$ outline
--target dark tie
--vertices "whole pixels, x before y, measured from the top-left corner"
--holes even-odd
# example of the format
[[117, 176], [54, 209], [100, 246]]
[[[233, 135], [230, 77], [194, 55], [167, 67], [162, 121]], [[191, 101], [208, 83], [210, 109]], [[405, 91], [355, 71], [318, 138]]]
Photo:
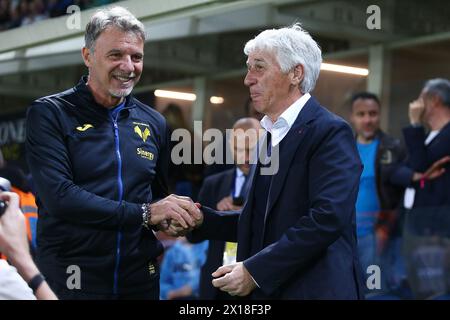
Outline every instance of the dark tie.
[[271, 133], [269, 132], [267, 132], [267, 153], [268, 157], [271, 157], [272, 146], [271, 145]]
[[249, 179], [248, 175], [244, 175], [245, 179], [240, 191], [239, 197], [246, 199], [249, 191]]

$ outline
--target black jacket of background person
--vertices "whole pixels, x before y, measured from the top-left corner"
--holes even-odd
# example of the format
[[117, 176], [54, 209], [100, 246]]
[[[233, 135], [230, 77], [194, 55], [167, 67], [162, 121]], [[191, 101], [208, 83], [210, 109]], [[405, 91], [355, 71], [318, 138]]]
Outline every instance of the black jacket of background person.
[[[417, 127], [409, 126], [403, 129], [404, 137], [408, 152], [408, 163], [413, 170], [419, 172], [424, 172], [436, 161], [446, 156], [450, 155], [450, 121], [429, 144], [425, 145], [426, 134], [424, 127]], [[416, 191], [414, 203], [414, 208], [427, 207], [431, 207], [450, 206], [450, 167], [447, 163], [445, 173], [436, 179], [425, 181], [421, 187], [419, 182], [412, 184]]]
[[405, 149], [400, 140], [384, 133], [383, 131], [379, 130], [376, 137], [380, 140], [376, 154], [375, 164], [376, 186], [381, 210], [393, 210], [398, 208], [404, 192], [404, 186], [399, 180], [398, 174], [401, 175], [406, 157]]
[[74, 265], [81, 269], [81, 293], [118, 294], [130, 294], [153, 290], [159, 295], [159, 280], [154, 268], [148, 265], [163, 251], [162, 244], [157, 240], [152, 232], [142, 227], [142, 203], [154, 201], [167, 195], [168, 138], [165, 120], [160, 114], [131, 96], [127, 96], [124, 108], [115, 121], [109, 110], [96, 103], [83, 77], [77, 86], [64, 92], [38, 99], [30, 106], [27, 116], [27, 159], [36, 188], [39, 211], [37, 263], [50, 284], [66, 289], [66, 282], [69, 276], [68, 267]]
[[399, 214], [398, 210], [401, 206], [401, 202], [403, 198], [404, 190], [410, 183], [406, 181], [411, 180], [412, 170], [405, 166], [406, 152], [404, 147], [400, 140], [393, 137], [380, 130], [376, 133], [376, 137], [379, 141], [378, 147], [376, 152], [375, 165], [375, 175], [377, 194], [380, 206], [380, 211], [377, 217], [376, 227], [378, 231], [383, 232], [385, 236], [389, 236], [390, 234], [399, 232]]
[[[201, 270], [200, 279], [200, 285], [199, 289], [200, 293], [199, 299], [204, 300], [215, 300], [222, 296], [227, 296], [231, 298], [228, 294], [224, 294], [212, 285], [212, 278], [211, 274], [219, 268], [223, 263], [223, 255], [225, 247], [225, 241], [211, 240], [209, 242], [206, 261]], [[233, 189], [236, 167], [210, 176], [205, 179], [199, 194], [198, 200], [202, 205], [217, 209], [217, 203], [225, 197], [230, 196]], [[187, 235], [189, 241], [196, 242], [203, 240], [204, 239], [196, 239], [190, 234]]]

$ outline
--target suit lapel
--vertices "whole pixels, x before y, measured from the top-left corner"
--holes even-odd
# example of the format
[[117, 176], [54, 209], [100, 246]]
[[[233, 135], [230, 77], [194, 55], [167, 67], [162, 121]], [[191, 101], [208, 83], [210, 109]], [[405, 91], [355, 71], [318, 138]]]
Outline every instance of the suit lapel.
[[267, 132], [260, 140], [257, 147], [255, 151], [255, 159], [252, 159], [255, 164], [252, 164], [250, 170], [248, 179], [250, 179], [249, 181], [250, 185], [250, 189], [248, 195], [248, 199], [252, 199], [254, 195], [254, 191], [256, 175], [259, 174], [260, 167], [260, 163], [259, 159], [266, 156], [266, 153], [262, 152], [263, 148], [267, 146]]
[[[272, 178], [271, 184], [269, 190], [269, 197], [266, 209], [264, 225], [270, 212], [279, 196], [291, 163], [296, 151], [303, 142], [308, 129], [308, 123], [316, 118], [317, 107], [319, 107], [318, 103], [312, 96], [305, 105], [288, 133], [283, 140], [283, 147], [279, 154], [279, 170]], [[248, 257], [250, 251], [251, 239], [250, 240], [251, 218], [252, 214], [256, 175], [260, 172], [260, 160], [256, 164], [252, 164], [249, 175], [251, 185], [247, 200], [239, 218], [238, 235], [238, 248], [237, 257], [238, 261], [242, 261]], [[258, 147], [260, 158], [258, 159], [263, 159], [264, 153], [261, 147], [267, 146], [267, 135], [265, 135]], [[261, 230], [261, 237], [264, 238], [264, 230]], [[260, 202], [266, 199], [259, 199]]]
[[[264, 224], [266, 223], [267, 217], [271, 211], [279, 196], [290, 168], [293, 158], [297, 150], [305, 140], [309, 128], [308, 123], [316, 118], [315, 117], [318, 104], [313, 97], [311, 97], [301, 111], [288, 133], [277, 147], [279, 152], [279, 170], [272, 178], [269, 190], [269, 195], [265, 215]], [[273, 150], [271, 155], [274, 156]]]
[[[248, 180], [249, 178], [250, 188], [245, 204], [239, 217], [238, 234], [238, 243], [237, 258], [239, 262], [249, 256], [248, 255], [250, 250], [251, 238], [250, 240], [251, 232], [248, 230], [251, 229], [251, 220], [253, 208], [253, 204], [255, 184], [256, 175], [259, 173], [260, 163], [259, 161], [256, 163], [251, 165]], [[255, 161], [257, 157], [261, 152], [261, 146], [267, 146], [267, 134], [262, 138], [261, 138], [255, 151]]]

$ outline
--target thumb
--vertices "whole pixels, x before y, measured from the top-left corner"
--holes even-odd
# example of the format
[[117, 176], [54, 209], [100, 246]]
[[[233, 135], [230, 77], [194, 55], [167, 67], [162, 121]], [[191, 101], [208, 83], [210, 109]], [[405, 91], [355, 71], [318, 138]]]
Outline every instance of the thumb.
[[220, 277], [226, 274], [231, 272], [233, 269], [233, 265], [225, 265], [227, 266], [222, 266], [218, 268], [215, 272], [212, 273], [212, 276], [215, 278]]

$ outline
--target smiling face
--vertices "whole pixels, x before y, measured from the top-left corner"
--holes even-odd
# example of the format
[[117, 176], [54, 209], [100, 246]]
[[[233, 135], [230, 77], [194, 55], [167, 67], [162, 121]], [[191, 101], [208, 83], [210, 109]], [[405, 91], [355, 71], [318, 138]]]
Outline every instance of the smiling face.
[[98, 37], [95, 43], [93, 52], [85, 47], [82, 52], [84, 61], [89, 70], [88, 85], [92, 92], [96, 101], [100, 104], [106, 107], [111, 107], [115, 106], [121, 102], [123, 98], [130, 94], [133, 88], [137, 83], [141, 75], [143, 67], [143, 54], [144, 42], [140, 36], [132, 32], [124, 32], [116, 27], [107, 27]]
[[259, 50], [255, 50], [249, 54], [247, 62], [248, 71], [243, 84], [249, 87], [250, 95], [254, 108], [259, 112], [270, 116], [275, 115], [275, 117], [280, 114], [296, 100], [301, 96], [299, 87], [298, 86], [302, 78], [303, 68], [299, 65], [291, 71], [287, 73], [283, 73], [273, 52]]

